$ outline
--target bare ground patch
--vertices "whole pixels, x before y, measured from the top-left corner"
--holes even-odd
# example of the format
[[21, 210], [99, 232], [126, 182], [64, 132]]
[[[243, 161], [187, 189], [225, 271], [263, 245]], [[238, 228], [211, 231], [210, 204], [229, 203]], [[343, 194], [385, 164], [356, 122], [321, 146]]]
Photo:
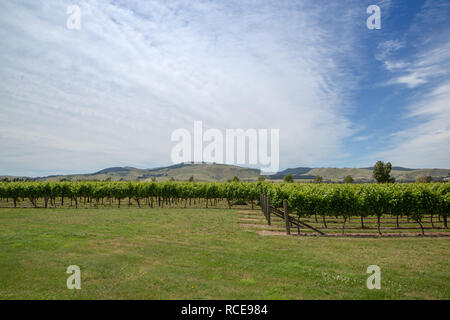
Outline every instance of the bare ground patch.
[[250, 218], [245, 217], [241, 218], [238, 218], [239, 221], [257, 222], [263, 222], [263, 220], [255, 218]]
[[[313, 231], [309, 232], [300, 232], [300, 235], [295, 228], [291, 226], [291, 235], [300, 236], [313, 236], [315, 237], [320, 236], [324, 237], [345, 238], [403, 238], [424, 237], [428, 238], [443, 237], [450, 237], [450, 232], [425, 232], [425, 236], [421, 234], [420, 229], [412, 227], [404, 227], [400, 228], [390, 227], [383, 228], [390, 231], [388, 232], [382, 232], [381, 236], [376, 232], [371, 233], [363, 232], [352, 232], [343, 234], [339, 232], [334, 232], [328, 233], [324, 236]], [[267, 225], [263, 217], [257, 213], [254, 215], [249, 215], [247, 211], [237, 211], [242, 213], [246, 213], [246, 216], [242, 216], [238, 218], [238, 222], [242, 227], [252, 229], [261, 229], [256, 231], [259, 235], [266, 236], [287, 235], [285, 230], [279, 230], [284, 228], [284, 221], [280, 220], [283, 224], [277, 224]], [[411, 230], [411, 232], [403, 232], [399, 233], [391, 232], [394, 230]], [[328, 230], [336, 231], [342, 227], [328, 227]], [[346, 230], [359, 230], [359, 228], [349, 226]], [[376, 228], [366, 228], [364, 230], [373, 229], [371, 230], [376, 230]], [[321, 229], [326, 233], [326, 229]], [[277, 218], [274, 222], [279, 220]]]
[[281, 227], [275, 226], [270, 226], [266, 224], [258, 224], [242, 223], [240, 225], [246, 228], [257, 228], [262, 229], [260, 228], [267, 229], [278, 229]]
[[259, 212], [260, 211], [246, 210], [239, 210], [236, 212], [240, 213], [251, 214], [258, 214]]
[[[358, 233], [346, 234], [343, 235], [338, 233], [333, 233], [322, 236], [316, 233], [310, 232], [312, 233], [305, 233], [301, 232], [300, 236], [326, 237], [343, 238], [403, 238], [407, 237], [412, 238], [419, 238], [423, 237], [427, 238], [444, 237], [450, 237], [450, 233], [437, 233], [427, 234], [423, 235], [419, 233], [383, 233], [381, 236], [377, 234]], [[262, 236], [287, 236], [286, 232], [270, 230], [258, 230], [257, 233]], [[297, 232], [293, 233], [291, 232], [291, 236], [299, 236]]]

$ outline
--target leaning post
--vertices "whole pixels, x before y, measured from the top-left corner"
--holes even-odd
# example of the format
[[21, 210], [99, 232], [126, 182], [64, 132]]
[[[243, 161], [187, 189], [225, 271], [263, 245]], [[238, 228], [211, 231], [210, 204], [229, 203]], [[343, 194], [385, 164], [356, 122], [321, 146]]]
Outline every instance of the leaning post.
[[286, 228], [286, 231], [287, 235], [290, 235], [290, 225], [288, 211], [287, 205], [287, 201], [285, 198], [283, 201], [284, 216]]
[[264, 214], [267, 221], [267, 197], [264, 193], [263, 195], [263, 199], [264, 209]]
[[260, 192], [260, 206], [263, 213], [264, 213], [263, 197], [263, 196], [262, 192], [261, 194]]

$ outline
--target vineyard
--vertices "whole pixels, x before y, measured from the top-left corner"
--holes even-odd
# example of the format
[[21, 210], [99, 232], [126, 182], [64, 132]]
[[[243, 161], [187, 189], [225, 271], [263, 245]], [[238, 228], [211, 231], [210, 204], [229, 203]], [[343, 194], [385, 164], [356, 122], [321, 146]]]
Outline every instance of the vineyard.
[[[446, 227], [449, 184], [410, 184], [368, 185], [270, 183], [124, 182], [0, 182], [0, 299], [253, 299], [257, 297], [266, 299], [449, 299], [448, 273], [450, 233]], [[367, 290], [367, 267], [374, 264], [383, 269], [382, 290]], [[82, 271], [82, 290], [68, 290], [66, 268], [71, 265], [79, 265]]]
[[292, 183], [280, 184], [260, 182], [254, 183], [231, 182], [225, 183], [169, 182], [11, 182], [0, 184], [0, 207], [20, 207], [51, 208], [70, 207], [74, 208], [129, 207], [153, 207], [253, 208], [260, 204], [260, 195], [264, 193], [273, 208], [283, 208], [283, 199], [287, 204], [287, 211], [299, 221], [312, 222], [318, 227], [332, 230], [335, 223], [342, 225], [342, 230], [349, 229], [370, 230], [373, 223], [378, 233], [385, 227], [392, 229], [419, 228], [423, 235], [426, 229], [435, 230], [448, 228], [447, 217], [450, 210], [450, 183], [398, 184], [300, 184]]
[[433, 218], [437, 217], [443, 228], [448, 228], [447, 217], [450, 210], [450, 184], [391, 184], [325, 185], [321, 184], [311, 185], [299, 185], [285, 184], [283, 185], [274, 185], [264, 190], [274, 208], [283, 207], [283, 200], [287, 199], [287, 210], [294, 213], [300, 218], [310, 218], [314, 215], [314, 221], [318, 223], [318, 216], [322, 219], [323, 228], [327, 228], [326, 218], [328, 217], [341, 224], [343, 230], [352, 217], [360, 218], [360, 229], [368, 229], [364, 222], [376, 223], [378, 234], [381, 234], [382, 217], [386, 223], [385, 227], [392, 229], [401, 229], [400, 223], [406, 220], [407, 228], [412, 228], [410, 222], [412, 221], [418, 224], [423, 235], [425, 219], [430, 223], [429, 230], [437, 227]]

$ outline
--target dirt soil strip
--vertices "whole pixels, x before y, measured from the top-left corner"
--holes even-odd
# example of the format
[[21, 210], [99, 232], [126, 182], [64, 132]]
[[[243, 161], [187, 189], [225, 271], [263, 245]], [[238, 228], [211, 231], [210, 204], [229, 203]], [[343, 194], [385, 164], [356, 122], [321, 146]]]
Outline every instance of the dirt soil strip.
[[[281, 226], [269, 226], [265, 224], [261, 224], [241, 223], [241, 226], [248, 228], [265, 229], [263, 230], [258, 230], [257, 233], [263, 236], [271, 236], [282, 235], [287, 236], [285, 231], [272, 230], [275, 229], [279, 229]], [[419, 233], [406, 232], [404, 233], [383, 233], [381, 237], [383, 238], [396, 237], [450, 237], [450, 232], [441, 232], [425, 233], [424, 236]], [[332, 237], [355, 238], [381, 238], [377, 233], [350, 233], [342, 235], [341, 233], [328, 233], [327, 235], [321, 237]], [[305, 233], [304, 231], [299, 234], [302, 236], [320, 236], [319, 234], [312, 232]], [[298, 236], [297, 232], [293, 232], [291, 229], [291, 235]]]
[[249, 218], [245, 218], [245, 217], [243, 218], [238, 218], [239, 221], [255, 222], [263, 222], [263, 220], [261, 219]]
[[253, 218], [264, 219], [264, 217], [259, 215], [238, 215], [238, 217], [243, 218]]
[[[419, 227], [399, 227], [401, 228], [393, 227], [387, 227], [381, 226], [381, 230], [418, 230], [420, 233], [421, 228]], [[317, 228], [325, 230], [342, 230], [342, 226], [334, 227], [330, 227], [329, 225], [326, 229], [322, 226], [314, 226]], [[446, 230], [446, 228], [444, 227], [437, 227], [433, 228], [429, 227], [424, 227], [424, 230]], [[361, 230], [361, 228], [359, 227], [353, 227], [349, 226], [344, 228], [346, 229], [344, 230]], [[377, 230], [377, 228], [375, 227], [365, 227], [364, 230]]]
[[281, 228], [278, 226], [270, 226], [266, 224], [251, 224], [241, 223], [240, 225], [245, 228], [251, 228], [264, 229], [268, 231], [273, 230], [278, 230]]
[[[450, 237], [450, 232], [445, 233], [439, 233], [425, 234], [424, 236], [419, 233], [401, 233], [403, 234], [395, 233], [383, 233], [381, 237], [377, 234], [371, 234], [355, 233], [342, 235], [337, 233], [335, 234], [327, 234], [326, 236], [322, 236], [316, 233], [300, 233], [300, 236], [310, 236], [319, 237], [317, 236], [326, 237], [353, 238], [381, 238], [404, 237], [418, 237], [416, 238], [425, 237]], [[282, 235], [287, 236], [286, 232], [266, 230], [261, 230], [256, 232], [262, 236], [275, 236]], [[291, 235], [298, 236], [298, 234], [291, 231]]]

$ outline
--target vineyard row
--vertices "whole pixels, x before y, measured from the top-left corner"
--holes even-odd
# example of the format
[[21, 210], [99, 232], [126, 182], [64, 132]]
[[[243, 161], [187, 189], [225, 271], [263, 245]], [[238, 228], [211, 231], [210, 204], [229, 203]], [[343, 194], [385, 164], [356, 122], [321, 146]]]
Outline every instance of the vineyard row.
[[283, 200], [287, 200], [288, 210], [299, 217], [316, 216], [342, 217], [346, 219], [354, 216], [361, 217], [376, 216], [379, 220], [382, 215], [407, 216], [420, 224], [425, 215], [438, 215], [443, 218], [445, 227], [447, 227], [447, 217], [450, 210], [450, 183], [382, 184], [320, 184], [249, 182], [205, 183], [195, 182], [65, 182], [20, 182], [0, 183], [0, 198], [10, 200], [14, 203], [14, 208], [22, 200], [28, 199], [34, 206], [38, 207], [38, 199], [43, 199], [43, 206], [48, 208], [48, 203], [55, 204], [57, 198], [63, 206], [66, 198], [77, 207], [82, 198], [90, 203], [103, 203], [105, 199], [116, 202], [119, 207], [123, 199], [134, 200], [140, 208], [142, 201], [152, 206], [157, 204], [162, 207], [166, 202], [184, 201], [185, 207], [193, 199], [204, 199], [207, 206], [219, 199], [225, 199], [229, 207], [236, 203], [247, 201], [253, 204], [263, 192], [270, 200], [271, 205], [279, 208], [283, 207]]

